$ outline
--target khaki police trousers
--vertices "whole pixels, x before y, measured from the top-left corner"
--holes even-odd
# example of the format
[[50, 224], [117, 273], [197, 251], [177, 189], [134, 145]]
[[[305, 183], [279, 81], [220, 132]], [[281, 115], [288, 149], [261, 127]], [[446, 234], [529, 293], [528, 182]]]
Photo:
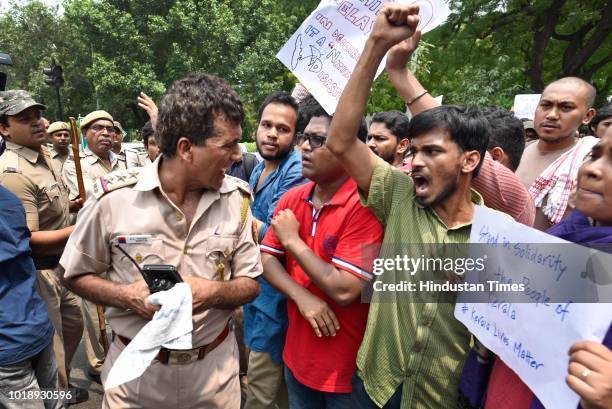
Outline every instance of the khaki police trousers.
[[105, 357], [103, 346], [100, 341], [101, 335], [96, 304], [88, 300], [84, 299], [82, 301], [82, 311], [84, 319], [85, 328], [84, 335], [84, 348], [86, 353], [88, 364], [88, 372], [92, 375], [100, 375]]
[[[240, 394], [238, 352], [235, 335], [231, 331], [225, 340], [201, 360], [183, 364], [163, 364], [155, 359], [140, 377], [104, 392], [102, 409], [146, 409], [240, 409]], [[125, 346], [117, 337], [111, 345], [102, 370], [102, 381], [105, 382], [112, 366]]]
[[247, 397], [244, 409], [275, 409], [273, 408], [286, 409], [289, 407], [288, 402], [288, 394], [283, 372], [284, 365], [275, 363], [270, 356], [270, 354], [265, 352], [259, 352], [251, 350], [249, 356], [248, 373], [247, 378], [248, 382]]
[[49, 315], [55, 329], [53, 341], [53, 346], [58, 372], [58, 388], [63, 389], [68, 388], [70, 373], [71, 363], [82, 337], [83, 331], [83, 317], [81, 311], [81, 299], [61, 284], [58, 268], [51, 270], [37, 270], [36, 288], [47, 307]]

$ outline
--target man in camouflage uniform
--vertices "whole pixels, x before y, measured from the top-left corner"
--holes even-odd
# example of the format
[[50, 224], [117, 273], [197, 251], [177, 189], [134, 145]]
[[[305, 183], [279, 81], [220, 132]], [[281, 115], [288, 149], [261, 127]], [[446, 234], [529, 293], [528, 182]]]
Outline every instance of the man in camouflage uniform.
[[151, 166], [115, 172], [97, 180], [79, 216], [76, 229], [61, 260], [66, 283], [77, 293], [97, 303], [107, 305], [107, 318], [115, 336], [102, 372], [104, 382], [111, 367], [125, 347], [149, 321], [157, 308], [148, 302], [149, 290], [138, 269], [119, 248], [126, 252], [141, 267], [148, 264], [169, 264], [174, 266], [191, 289], [193, 297], [193, 314], [192, 349], [179, 351], [162, 348], [154, 361], [140, 377], [105, 392], [103, 408], [211, 408], [238, 409], [240, 405], [240, 387], [238, 377], [238, 350], [230, 322], [233, 309], [255, 298], [259, 288], [256, 278], [262, 271], [258, 247], [253, 239], [252, 218], [249, 207], [250, 191], [247, 184], [224, 173], [240, 155], [239, 143], [244, 112], [238, 95], [222, 79], [204, 74], [193, 74], [173, 84], [161, 104], [156, 132], [162, 154]]
[[[83, 324], [79, 298], [61, 284], [59, 272], [59, 260], [65, 245], [74, 228], [70, 225], [67, 192], [60, 175], [52, 164], [48, 149], [44, 146], [47, 136], [41, 117], [44, 106], [34, 101], [27, 92], [19, 90], [0, 92], [0, 133], [6, 141], [7, 149], [0, 159], [0, 184], [14, 193], [22, 202], [26, 212], [26, 219], [28, 227], [32, 233], [30, 242], [34, 261], [37, 269], [37, 289], [45, 302], [56, 331], [54, 339], [54, 348], [58, 369], [58, 386], [63, 389], [68, 388], [70, 365], [82, 336]], [[86, 400], [86, 391], [80, 390], [79, 400]]]

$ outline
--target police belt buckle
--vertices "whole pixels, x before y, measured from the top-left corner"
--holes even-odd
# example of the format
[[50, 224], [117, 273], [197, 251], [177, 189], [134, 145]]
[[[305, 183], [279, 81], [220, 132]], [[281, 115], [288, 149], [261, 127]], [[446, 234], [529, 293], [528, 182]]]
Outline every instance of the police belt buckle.
[[[229, 334], [229, 322], [220, 334], [209, 344], [188, 350], [172, 350], [164, 348], [161, 348], [156, 358], [162, 364], [171, 364], [185, 365], [202, 359], [223, 342]], [[117, 334], [117, 337], [126, 347], [132, 340]]]

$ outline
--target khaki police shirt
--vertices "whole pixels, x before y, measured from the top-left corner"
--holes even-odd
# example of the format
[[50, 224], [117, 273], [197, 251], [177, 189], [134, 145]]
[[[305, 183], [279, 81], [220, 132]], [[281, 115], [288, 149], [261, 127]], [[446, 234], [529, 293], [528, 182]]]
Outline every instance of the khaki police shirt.
[[[109, 151], [111, 165], [110, 169], [106, 167], [102, 160], [87, 147], [83, 152], [80, 153], [81, 159], [81, 167], [83, 175], [83, 180], [86, 191], [92, 187], [93, 180], [114, 171], [126, 169], [126, 164], [124, 159]], [[71, 156], [65, 163], [63, 169], [63, 178], [69, 190], [69, 196], [70, 200], [76, 199], [79, 195], [76, 173], [75, 161]]]
[[14, 193], [21, 201], [25, 209], [28, 228], [32, 231], [49, 231], [61, 229], [70, 225], [69, 219], [68, 196], [67, 187], [63, 184], [60, 174], [53, 167], [48, 149], [43, 146], [39, 152], [23, 146], [7, 141], [7, 149], [0, 158], [0, 184]]
[[63, 168], [65, 163], [69, 157], [69, 155], [72, 159], [72, 157], [69, 153], [65, 156], [61, 156], [52, 146], [48, 148], [52, 162], [53, 165], [60, 175], [62, 175]]
[[[234, 178], [226, 176], [220, 191], [205, 191], [201, 198], [191, 225], [187, 225], [185, 216], [168, 198], [161, 187], [158, 175], [159, 158], [150, 166], [113, 173], [105, 177], [105, 187], [99, 181], [92, 191], [99, 193], [89, 197], [80, 213], [75, 230], [68, 242], [60, 262], [67, 278], [91, 273], [101, 275], [107, 273], [110, 280], [119, 283], [130, 283], [143, 278], [134, 265], [115, 245], [120, 237], [139, 242], [119, 244], [141, 267], [146, 264], [173, 264], [181, 276], [196, 276], [211, 280], [228, 280], [238, 277], [258, 277], [262, 272], [259, 249], [252, 236], [252, 217], [248, 204], [248, 185]], [[232, 315], [232, 310], [212, 309], [194, 314], [193, 346], [209, 344], [223, 329]], [[109, 306], [106, 315], [114, 332], [125, 337], [133, 338], [148, 321], [133, 312]], [[113, 185], [122, 183], [133, 173], [139, 173], [137, 184], [113, 190]], [[98, 199], [100, 189], [112, 189]], [[240, 217], [243, 211], [246, 217]]]

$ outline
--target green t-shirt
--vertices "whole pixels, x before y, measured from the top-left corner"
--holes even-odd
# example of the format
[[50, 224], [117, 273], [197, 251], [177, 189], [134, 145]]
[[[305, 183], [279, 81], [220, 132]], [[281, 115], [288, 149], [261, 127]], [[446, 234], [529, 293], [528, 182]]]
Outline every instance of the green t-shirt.
[[[366, 331], [357, 358], [359, 374], [371, 399], [381, 407], [389, 400], [399, 386], [403, 384], [401, 409], [457, 408], [460, 375], [470, 347], [471, 336], [465, 326], [454, 318], [454, 302], [440, 302], [439, 293], [429, 294], [428, 302], [408, 302], [405, 297], [411, 297], [410, 293], [396, 302], [377, 302], [375, 297], [370, 307]], [[362, 197], [362, 203], [370, 208], [385, 227], [384, 241], [379, 258], [396, 258], [399, 245], [430, 243], [448, 244], [469, 242], [471, 223], [448, 229], [431, 208], [421, 206], [415, 199], [415, 189], [411, 178], [379, 159], [374, 171], [367, 200]], [[387, 271], [378, 278], [387, 281], [394, 281], [394, 272]], [[482, 197], [472, 190], [472, 202], [482, 205]], [[419, 273], [418, 280], [427, 279], [426, 273]]]

